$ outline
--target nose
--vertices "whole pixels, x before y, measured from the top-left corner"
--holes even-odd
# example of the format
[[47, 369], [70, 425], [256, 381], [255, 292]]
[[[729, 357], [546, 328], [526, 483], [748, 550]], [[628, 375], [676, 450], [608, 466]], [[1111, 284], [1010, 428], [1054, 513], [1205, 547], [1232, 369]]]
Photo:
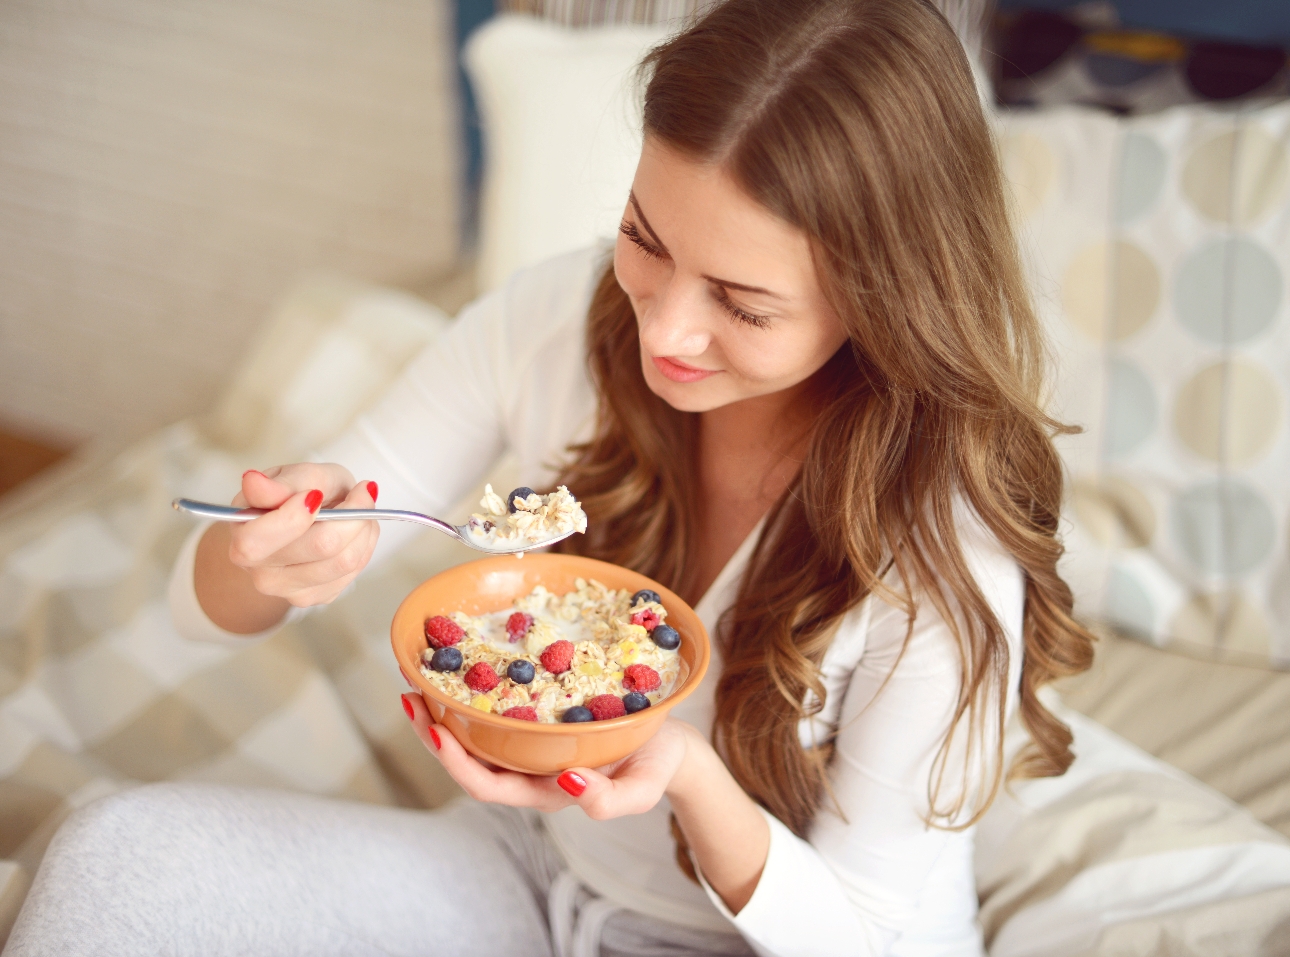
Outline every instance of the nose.
[[642, 344], [649, 355], [669, 357], [697, 357], [707, 351], [712, 338], [707, 315], [709, 308], [706, 285], [702, 280], [695, 282], [674, 274], [661, 296], [656, 297], [652, 305], [639, 320], [639, 331]]

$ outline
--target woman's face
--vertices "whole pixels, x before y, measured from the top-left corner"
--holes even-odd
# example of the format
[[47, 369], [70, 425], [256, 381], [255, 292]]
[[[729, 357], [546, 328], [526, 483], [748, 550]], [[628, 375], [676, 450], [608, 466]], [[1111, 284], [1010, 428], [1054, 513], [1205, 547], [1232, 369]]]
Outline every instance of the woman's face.
[[616, 278], [629, 297], [637, 319], [642, 367], [649, 388], [679, 411], [701, 412], [796, 386], [821, 368], [846, 340], [846, 334], [819, 287], [806, 235], [747, 197], [720, 168], [693, 161], [652, 138], [647, 137], [617, 241], [614, 259]]

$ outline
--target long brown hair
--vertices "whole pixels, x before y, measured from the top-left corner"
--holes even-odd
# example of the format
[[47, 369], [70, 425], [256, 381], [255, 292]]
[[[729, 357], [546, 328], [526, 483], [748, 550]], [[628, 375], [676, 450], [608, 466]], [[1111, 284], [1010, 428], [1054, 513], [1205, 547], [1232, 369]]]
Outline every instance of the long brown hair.
[[[1071, 618], [1072, 594], [1056, 572], [1062, 474], [1051, 436], [1063, 428], [1041, 409], [1044, 344], [1021, 273], [993, 143], [963, 50], [945, 20], [925, 0], [728, 0], [646, 57], [645, 132], [699, 162], [718, 164], [756, 201], [809, 236], [819, 280], [850, 339], [818, 375], [823, 401], [800, 472], [770, 513], [731, 610], [719, 628], [723, 652], [714, 735], [726, 763], [745, 791], [802, 836], [827, 795], [827, 749], [803, 749], [797, 723], [824, 704], [819, 667], [841, 617], [871, 593], [903, 606], [914, 619], [913, 590], [927, 596], [957, 636], [963, 669], [957, 708], [929, 788], [930, 820], [942, 826], [965, 827], [982, 814], [1003, 779], [1002, 733], [1009, 669], [1007, 637], [966, 565], [956, 530], [954, 502], [964, 500], [1017, 561], [1025, 579], [1024, 646], [1019, 709], [1033, 741], [1011, 769], [1016, 776], [1060, 775], [1072, 761], [1070, 732], [1037, 698], [1041, 685], [1089, 667], [1093, 638]], [[648, 389], [641, 372], [635, 314], [610, 269], [601, 278], [589, 312], [588, 362], [599, 391], [598, 427], [559, 479], [579, 494], [590, 518], [588, 533], [566, 547], [637, 569], [684, 593], [695, 573], [697, 416], [672, 409]], [[938, 803], [951, 738], [961, 721], [991, 769], [986, 794]], [[893, 570], [900, 587], [883, 584]]]

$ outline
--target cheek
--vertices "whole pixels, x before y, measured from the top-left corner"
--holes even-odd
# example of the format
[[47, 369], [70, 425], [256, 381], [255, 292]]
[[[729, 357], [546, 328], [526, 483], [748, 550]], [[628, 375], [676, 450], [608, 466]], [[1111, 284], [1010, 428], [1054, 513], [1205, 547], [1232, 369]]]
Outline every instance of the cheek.
[[731, 364], [745, 379], [785, 387], [806, 379], [824, 365], [845, 340], [845, 334], [832, 324], [811, 323], [765, 331], [751, 329], [726, 339], [725, 352]]
[[620, 235], [615, 245], [614, 260], [614, 272], [620, 287], [635, 301], [651, 299], [660, 287], [663, 280], [658, 263], [648, 261], [626, 238]]

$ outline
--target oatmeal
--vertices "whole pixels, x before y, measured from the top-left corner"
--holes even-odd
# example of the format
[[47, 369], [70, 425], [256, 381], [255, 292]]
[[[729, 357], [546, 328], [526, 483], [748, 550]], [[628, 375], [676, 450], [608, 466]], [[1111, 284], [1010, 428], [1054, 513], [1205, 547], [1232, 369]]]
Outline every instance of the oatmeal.
[[483, 711], [518, 719], [550, 723], [605, 720], [639, 711], [669, 696], [681, 681], [684, 664], [677, 652], [681, 636], [666, 621], [667, 613], [656, 591], [611, 590], [598, 582], [579, 578], [573, 591], [557, 596], [541, 585], [503, 610], [474, 617], [460, 612], [428, 619], [425, 628], [428, 646], [421, 656], [421, 672], [432, 684], [455, 699]]
[[543, 496], [526, 487], [514, 489], [504, 501], [488, 484], [480, 502], [481, 512], [472, 514], [467, 524], [470, 534], [479, 541], [490, 546], [519, 546], [530, 543], [535, 545], [576, 532], [586, 532], [587, 519], [582, 507], [564, 485]]

